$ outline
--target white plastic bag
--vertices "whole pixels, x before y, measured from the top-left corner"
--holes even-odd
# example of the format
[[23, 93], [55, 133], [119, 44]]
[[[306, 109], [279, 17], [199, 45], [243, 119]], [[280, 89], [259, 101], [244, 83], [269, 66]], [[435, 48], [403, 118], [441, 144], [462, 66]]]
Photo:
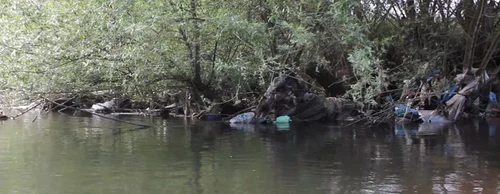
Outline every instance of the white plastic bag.
[[250, 123], [252, 120], [255, 114], [254, 112], [245, 112], [247, 113], [243, 113], [236, 116], [232, 118], [231, 118], [229, 122], [232, 123]]

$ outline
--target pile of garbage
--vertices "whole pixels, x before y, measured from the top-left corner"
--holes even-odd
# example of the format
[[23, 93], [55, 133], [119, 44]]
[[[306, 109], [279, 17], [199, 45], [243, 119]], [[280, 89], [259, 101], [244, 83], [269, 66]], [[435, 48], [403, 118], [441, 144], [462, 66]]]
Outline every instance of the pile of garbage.
[[287, 123], [291, 121], [304, 122], [327, 121], [344, 120], [359, 113], [360, 106], [358, 104], [346, 99], [333, 97], [326, 97], [315, 94], [310, 91], [310, 85], [307, 83], [298, 79], [294, 74], [280, 76], [275, 78], [268, 88], [262, 100], [254, 111], [243, 113], [232, 118], [229, 123], [233, 124], [242, 123]]
[[440, 70], [438, 69], [427, 74], [425, 79], [405, 80], [405, 84], [401, 96], [396, 103], [389, 95], [388, 101], [394, 105], [394, 114], [398, 120], [406, 122], [431, 122], [431, 120], [424, 118], [432, 118], [438, 116], [434, 118], [444, 118], [448, 121], [455, 121], [462, 117], [477, 116], [491, 116], [498, 115], [499, 111], [497, 98], [495, 92], [490, 89], [493, 87], [483, 87], [488, 85], [489, 75], [485, 72], [479, 74], [477, 68], [472, 68], [470, 75], [463, 73], [457, 75], [453, 81], [449, 81], [446, 77], [440, 76]]
[[[394, 99], [390, 94], [386, 99], [387, 105], [393, 108], [393, 112], [386, 112], [396, 117], [396, 121], [411, 122], [436, 122], [443, 123], [455, 121], [458, 117], [463, 115], [467, 116], [479, 111], [483, 115], [498, 115], [500, 110], [495, 92], [490, 89], [484, 90], [482, 86], [487, 85], [488, 76], [485, 72], [476, 76], [477, 69], [472, 69], [472, 75], [458, 74], [454, 81], [450, 81], [442, 75], [439, 68], [430, 72], [422, 79], [405, 80], [402, 93], [395, 95], [400, 98]], [[287, 74], [275, 78], [268, 88], [261, 101], [254, 111], [241, 114], [231, 119], [229, 123], [271, 123], [284, 116], [295, 122], [335, 121], [348, 120], [358, 115], [362, 115], [362, 106], [350, 100], [342, 98], [321, 96], [311, 92], [309, 84], [292, 74]]]

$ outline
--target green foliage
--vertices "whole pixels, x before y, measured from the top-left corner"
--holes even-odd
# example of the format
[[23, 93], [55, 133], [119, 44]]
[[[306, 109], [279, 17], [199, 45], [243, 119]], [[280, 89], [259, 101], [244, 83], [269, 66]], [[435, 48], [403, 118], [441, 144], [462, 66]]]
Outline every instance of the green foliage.
[[[349, 81], [350, 89], [346, 95], [366, 104], [373, 104], [373, 99], [386, 89], [387, 82], [410, 78], [426, 72], [420, 66], [429, 62], [433, 65], [449, 65], [454, 57], [451, 53], [459, 52], [465, 35], [458, 22], [449, 18], [433, 21], [414, 21], [402, 18], [385, 10], [397, 8], [396, 4], [379, 1], [317, 1], [307, 0], [297, 1], [285, 0], [251, 1], [179, 0], [153, 1], [109, 1], [101, 0], [79, 1], [68, 0], [60, 1], [49, 0], [37, 1], [17, 0], [11, 1], [1, 0], [0, 17], [1, 28], [0, 47], [0, 87], [23, 91], [27, 94], [58, 92], [84, 92], [111, 89], [119, 93], [144, 99], [164, 90], [188, 87], [198, 87], [192, 81], [198, 79], [212, 91], [226, 98], [239, 91], [241, 95], [253, 89], [264, 90], [273, 74], [286, 70], [300, 73], [311, 67], [320, 66], [333, 73], [341, 65], [350, 67], [354, 75]], [[415, 26], [420, 27], [421, 34], [415, 35]], [[197, 76], [197, 66], [201, 70]]]

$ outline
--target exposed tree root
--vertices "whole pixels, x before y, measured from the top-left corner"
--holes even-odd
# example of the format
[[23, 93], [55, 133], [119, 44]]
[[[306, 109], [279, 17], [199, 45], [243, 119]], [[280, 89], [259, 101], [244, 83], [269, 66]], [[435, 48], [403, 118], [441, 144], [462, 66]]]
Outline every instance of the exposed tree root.
[[25, 114], [34, 109], [42, 104], [40, 101], [39, 103], [38, 103], [35, 105], [27, 109], [16, 115], [10, 118], [15, 119]]
[[154, 127], [150, 125], [136, 123], [120, 119], [113, 118], [111, 117], [107, 117], [100, 114], [99, 114], [89, 111], [86, 110], [73, 107], [64, 105], [48, 99], [47, 98], [43, 98], [43, 99], [55, 104], [59, 106], [61, 106], [70, 109], [85, 112], [99, 117], [115, 121], [129, 124], [133, 125], [138, 126], [149, 128], [150, 128]]

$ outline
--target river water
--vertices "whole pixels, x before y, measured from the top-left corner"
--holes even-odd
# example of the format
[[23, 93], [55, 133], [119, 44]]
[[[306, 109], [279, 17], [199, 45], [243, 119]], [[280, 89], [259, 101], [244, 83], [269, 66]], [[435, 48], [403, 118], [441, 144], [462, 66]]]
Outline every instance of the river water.
[[140, 129], [130, 125], [96, 117], [74, 117], [61, 114], [27, 114], [15, 120], [0, 121], [0, 194], [19, 193], [67, 194], [74, 193], [196, 193], [340, 193], [500, 193], [500, 168], [499, 135], [496, 131], [496, 121], [474, 120], [429, 130], [405, 126], [388, 126], [372, 128], [353, 126], [342, 128], [321, 124], [292, 124], [289, 129], [240, 127], [236, 128], [213, 122], [194, 122], [177, 119], [162, 120], [145, 117], [119, 117], [134, 122], [156, 125], [151, 129]]

